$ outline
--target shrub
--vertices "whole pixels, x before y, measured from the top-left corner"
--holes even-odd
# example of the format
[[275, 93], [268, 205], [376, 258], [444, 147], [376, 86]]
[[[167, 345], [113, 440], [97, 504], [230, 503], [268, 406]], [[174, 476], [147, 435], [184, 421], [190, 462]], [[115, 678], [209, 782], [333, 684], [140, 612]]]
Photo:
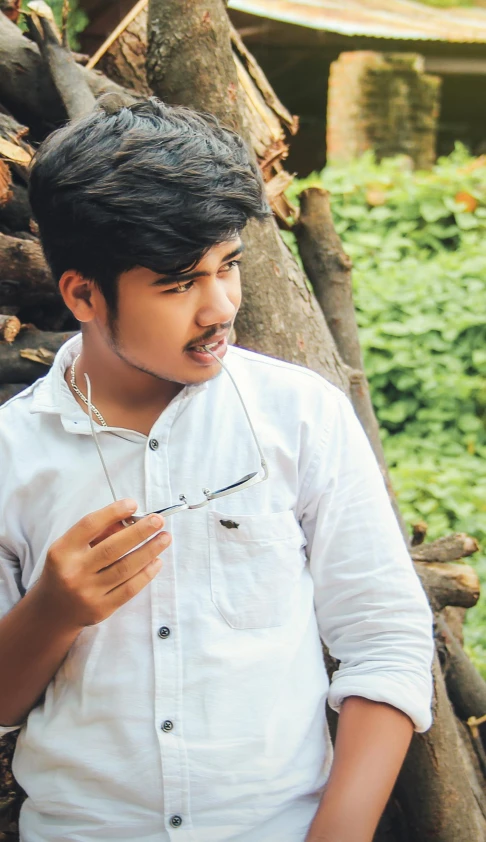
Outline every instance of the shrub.
[[[406, 158], [389, 159], [377, 165], [370, 153], [347, 167], [332, 166], [292, 186], [290, 196], [293, 200], [302, 188], [318, 183], [330, 190], [335, 225], [354, 264], [353, 280], [358, 321], [366, 371], [393, 481], [404, 516], [409, 524], [425, 519], [429, 526], [428, 537], [432, 539], [451, 531], [466, 531], [486, 543], [486, 254], [486, 158], [472, 159], [460, 144], [451, 156], [440, 159], [431, 172], [412, 172]], [[468, 614], [466, 633], [470, 653], [486, 674], [486, 637], [481, 627], [486, 618], [486, 594]], [[478, 555], [472, 560], [486, 584], [486, 555]], [[295, 249], [292, 235], [286, 235], [287, 242]]]

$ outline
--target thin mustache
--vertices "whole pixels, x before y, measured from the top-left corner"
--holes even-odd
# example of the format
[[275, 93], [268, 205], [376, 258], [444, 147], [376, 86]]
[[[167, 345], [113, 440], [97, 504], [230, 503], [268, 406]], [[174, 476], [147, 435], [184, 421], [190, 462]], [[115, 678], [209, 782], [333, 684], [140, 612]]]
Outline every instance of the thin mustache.
[[186, 350], [195, 346], [196, 345], [202, 345], [210, 342], [212, 338], [218, 334], [231, 329], [232, 323], [228, 323], [230, 324], [222, 325], [220, 329], [216, 331], [212, 330], [210, 334], [205, 334], [203, 337], [193, 341], [186, 346]]

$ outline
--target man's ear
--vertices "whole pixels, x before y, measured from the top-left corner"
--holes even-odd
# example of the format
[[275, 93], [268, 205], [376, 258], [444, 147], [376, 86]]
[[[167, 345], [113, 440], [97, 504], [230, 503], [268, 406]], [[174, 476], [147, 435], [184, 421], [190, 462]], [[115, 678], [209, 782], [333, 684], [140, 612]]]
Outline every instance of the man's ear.
[[93, 298], [94, 286], [94, 281], [85, 278], [78, 272], [74, 270], [67, 270], [61, 277], [59, 283], [59, 289], [65, 303], [68, 308], [79, 322], [90, 322], [95, 316], [95, 310]]

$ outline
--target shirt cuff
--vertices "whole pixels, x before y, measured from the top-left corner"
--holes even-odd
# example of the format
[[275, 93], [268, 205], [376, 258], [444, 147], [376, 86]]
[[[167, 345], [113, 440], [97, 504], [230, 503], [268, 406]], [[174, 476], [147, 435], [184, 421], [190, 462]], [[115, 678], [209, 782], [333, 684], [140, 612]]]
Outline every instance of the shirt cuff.
[[422, 733], [428, 730], [432, 723], [432, 673], [429, 679], [415, 673], [397, 673], [387, 672], [386, 676], [374, 674], [347, 676], [344, 672], [341, 676], [338, 670], [333, 677], [329, 692], [328, 702], [330, 707], [338, 713], [344, 699], [350, 696], [363, 697], [372, 701], [389, 704], [409, 716], [414, 725], [415, 731]]

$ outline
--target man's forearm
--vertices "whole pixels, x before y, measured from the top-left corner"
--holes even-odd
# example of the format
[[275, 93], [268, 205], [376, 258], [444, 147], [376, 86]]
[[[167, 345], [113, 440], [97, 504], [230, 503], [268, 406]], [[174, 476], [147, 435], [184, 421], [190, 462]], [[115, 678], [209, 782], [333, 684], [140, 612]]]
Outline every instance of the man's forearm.
[[52, 608], [44, 604], [35, 585], [30, 592], [5, 616], [0, 621], [0, 674], [2, 678], [0, 693], [0, 725], [9, 726], [20, 724], [39, 699], [64, 659], [70, 647], [79, 633], [79, 629], [68, 629], [59, 623]]
[[391, 706], [356, 697], [350, 697], [344, 701], [340, 712], [334, 759], [330, 776], [320, 805], [305, 842], [371, 842], [381, 815], [387, 802], [404, 759], [413, 733], [413, 725], [408, 716]]

